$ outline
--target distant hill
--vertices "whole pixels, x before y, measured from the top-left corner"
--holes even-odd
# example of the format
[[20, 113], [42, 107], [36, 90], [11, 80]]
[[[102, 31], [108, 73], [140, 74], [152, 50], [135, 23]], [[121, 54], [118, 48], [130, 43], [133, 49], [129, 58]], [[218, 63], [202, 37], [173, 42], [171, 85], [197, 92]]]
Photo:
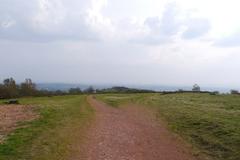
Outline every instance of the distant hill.
[[66, 91], [70, 89], [71, 88], [76, 88], [78, 87], [82, 89], [87, 89], [85, 88], [90, 87], [88, 85], [76, 84], [58, 83], [37, 83], [37, 89], [42, 90], [54, 91], [59, 90]]
[[[125, 87], [121, 88], [116, 88], [112, 86], [116, 86], [118, 85], [105, 84], [107, 85], [101, 84], [92, 84], [94, 85], [88, 84], [80, 84], [62, 83], [37, 83], [37, 89], [42, 89], [52, 91], [60, 90], [65, 91], [69, 90], [71, 88], [76, 88], [78, 87], [82, 89], [83, 90], [91, 86], [95, 89], [109, 89], [111, 88], [119, 91], [120, 90], [124, 91], [125, 90], [130, 88], [147, 90], [160, 91], [176, 91], [180, 89], [185, 90], [191, 90], [192, 88], [192, 86], [176, 86], [158, 85], [122, 85]], [[211, 91], [228, 92], [229, 92], [229, 89], [225, 88], [217, 87], [207, 87], [201, 86], [202, 91], [203, 90]]]
[[98, 90], [98, 93], [151, 93], [155, 91], [143, 89], [129, 88], [121, 86], [115, 86], [115, 87], [103, 89], [102, 90]]

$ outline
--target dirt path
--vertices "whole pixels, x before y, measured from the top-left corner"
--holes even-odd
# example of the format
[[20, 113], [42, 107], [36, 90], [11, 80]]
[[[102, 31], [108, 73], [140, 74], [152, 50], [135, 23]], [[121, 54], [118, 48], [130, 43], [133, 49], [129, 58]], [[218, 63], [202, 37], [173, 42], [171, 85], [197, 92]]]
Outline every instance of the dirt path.
[[93, 106], [96, 111], [96, 120], [94, 125], [90, 128], [88, 136], [88, 141], [85, 149], [86, 157], [82, 159], [93, 160], [194, 160], [194, 158], [191, 154], [187, 152], [186, 148], [177, 140], [164, 127], [159, 125], [153, 117], [148, 114], [152, 114], [144, 111], [143, 110], [133, 106], [119, 109], [113, 108], [108, 106], [102, 102], [98, 101], [92, 97], [88, 97], [89, 103]]

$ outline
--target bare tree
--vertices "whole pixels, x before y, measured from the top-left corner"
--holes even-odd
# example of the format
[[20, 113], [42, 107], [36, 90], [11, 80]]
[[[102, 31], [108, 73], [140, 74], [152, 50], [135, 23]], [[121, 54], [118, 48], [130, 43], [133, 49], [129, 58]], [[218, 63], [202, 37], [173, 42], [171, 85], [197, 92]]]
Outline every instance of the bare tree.
[[194, 84], [192, 90], [192, 91], [196, 92], [200, 92], [200, 86], [198, 84]]
[[20, 87], [20, 91], [22, 96], [33, 96], [36, 92], [36, 85], [37, 84], [33, 83], [31, 79], [25, 79], [25, 82], [21, 83]]

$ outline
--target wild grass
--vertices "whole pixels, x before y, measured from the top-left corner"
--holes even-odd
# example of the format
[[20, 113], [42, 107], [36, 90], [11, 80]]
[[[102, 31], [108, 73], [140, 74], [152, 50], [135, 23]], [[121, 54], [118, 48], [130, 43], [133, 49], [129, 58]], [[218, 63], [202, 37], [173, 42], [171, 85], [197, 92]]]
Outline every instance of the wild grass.
[[105, 102], [111, 106], [117, 108], [122, 104], [126, 103], [130, 103], [132, 99], [133, 100], [137, 98], [135, 97], [139, 94], [119, 94], [113, 93], [115, 94], [102, 94], [97, 96], [97, 100], [98, 99]]
[[0, 145], [0, 160], [51, 160], [55, 159], [57, 160], [66, 159], [67, 156], [73, 152], [72, 149], [75, 143], [79, 144], [83, 140], [82, 136], [88, 124], [91, 120], [95, 112], [91, 108], [86, 101], [86, 96], [57, 96], [55, 97], [33, 98], [21, 98], [20, 101], [21, 104], [26, 104], [36, 106], [36, 112], [40, 113], [40, 118], [31, 122], [20, 123], [19, 128], [9, 135], [4, 143]]
[[[137, 94], [133, 95], [127, 99], [123, 99], [111, 98], [111, 95], [101, 95], [97, 97], [112, 105], [118, 106], [124, 103], [137, 103], [155, 109], [157, 116], [166, 121], [170, 129], [182, 136], [187, 141], [195, 147], [195, 154], [206, 155], [214, 160], [240, 160], [240, 96], [236, 95], [217, 95], [184, 93], [186, 94], [171, 94], [167, 95], [153, 94]], [[118, 95], [121, 97], [125, 95]], [[118, 96], [115, 93], [114, 96]]]

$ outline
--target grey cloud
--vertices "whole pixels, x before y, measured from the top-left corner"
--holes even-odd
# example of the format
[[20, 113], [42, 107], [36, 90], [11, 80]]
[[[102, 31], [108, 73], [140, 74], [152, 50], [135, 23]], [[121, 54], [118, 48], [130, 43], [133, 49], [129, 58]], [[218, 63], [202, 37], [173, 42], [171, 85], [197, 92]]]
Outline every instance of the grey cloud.
[[160, 29], [161, 21], [159, 17], [149, 17], [145, 20], [144, 24], [150, 28], [152, 32], [153, 31], [158, 31]]
[[167, 43], [172, 41], [174, 36], [179, 32], [181, 25], [180, 21], [178, 19], [178, 10], [175, 4], [176, 3], [170, 3], [172, 4], [168, 4], [165, 8], [165, 10], [163, 13], [162, 18], [156, 17], [149, 17], [145, 20], [144, 25], [149, 29], [149, 33], [135, 41], [142, 43], [151, 44], [155, 45]]
[[175, 3], [172, 3], [167, 5], [165, 10], [163, 14], [163, 16], [161, 20], [161, 33], [167, 36], [170, 36], [175, 34], [179, 31], [180, 27], [180, 23], [178, 19], [177, 20], [178, 11], [177, 7]]
[[207, 33], [210, 29], [211, 28], [210, 23], [208, 19], [200, 18], [196, 18], [194, 19], [190, 19], [187, 23], [187, 27], [186, 31], [183, 32], [182, 37], [185, 39], [190, 39], [197, 38]]
[[168, 4], [165, 8], [165, 10], [161, 19], [158, 17], [150, 17], [146, 19], [144, 24], [150, 28], [152, 34], [157, 34], [160, 36], [171, 36], [175, 34], [179, 31], [180, 23], [177, 19], [177, 9], [176, 5], [172, 4]]
[[[1, 50], [0, 55], [1, 59], [0, 68], [0, 78], [3, 78], [11, 76], [16, 77], [20, 80], [30, 76], [32, 79], [41, 81], [54, 82], [58, 81], [63, 82], [70, 82], [74, 80], [82, 82], [90, 83], [94, 81], [98, 83], [107, 80], [111, 82], [117, 81], [119, 79], [121, 80], [134, 74], [138, 74], [140, 73], [130, 72], [130, 67], [139, 66], [148, 59], [147, 48], [132, 45], [115, 43], [107, 42], [109, 43], [99, 42], [95, 43], [81, 42], [62, 42], [40, 43], [19, 42], [15, 42], [1, 41], [0, 39], [0, 46]], [[126, 77], [121, 77], [124, 73]], [[15, 47], [9, 47], [9, 45], [13, 46]], [[3, 67], [5, 66], [12, 66], [10, 67]]]
[[[175, 40], [176, 36], [180, 35], [182, 39], [191, 39], [198, 38], [206, 34], [211, 28], [211, 26], [209, 20], [205, 18], [191, 18], [184, 16], [184, 15], [179, 9], [176, 5], [175, 3], [170, 3], [165, 7], [165, 11], [163, 13], [162, 17], [150, 17], [146, 18], [144, 24], [149, 30], [149, 32], [143, 36], [133, 41], [139, 43], [157, 45], [159, 45], [172, 42]], [[182, 30], [185, 26], [186, 30], [184, 31]]]
[[[58, 40], [94, 40], [98, 39], [98, 35], [88, 24], [86, 18], [87, 18], [86, 9], [90, 6], [90, 2], [87, 2], [82, 0], [78, 1], [74, 0], [67, 1], [65, 0], [59, 1], [39, 0], [25, 1], [3, 0], [5, 2], [0, 2], [4, 5], [0, 7], [0, 39], [16, 40], [33, 41], [37, 41], [42, 42]], [[73, 2], [75, 2], [75, 6], [78, 6], [78, 10], [72, 10], [74, 7]]]

